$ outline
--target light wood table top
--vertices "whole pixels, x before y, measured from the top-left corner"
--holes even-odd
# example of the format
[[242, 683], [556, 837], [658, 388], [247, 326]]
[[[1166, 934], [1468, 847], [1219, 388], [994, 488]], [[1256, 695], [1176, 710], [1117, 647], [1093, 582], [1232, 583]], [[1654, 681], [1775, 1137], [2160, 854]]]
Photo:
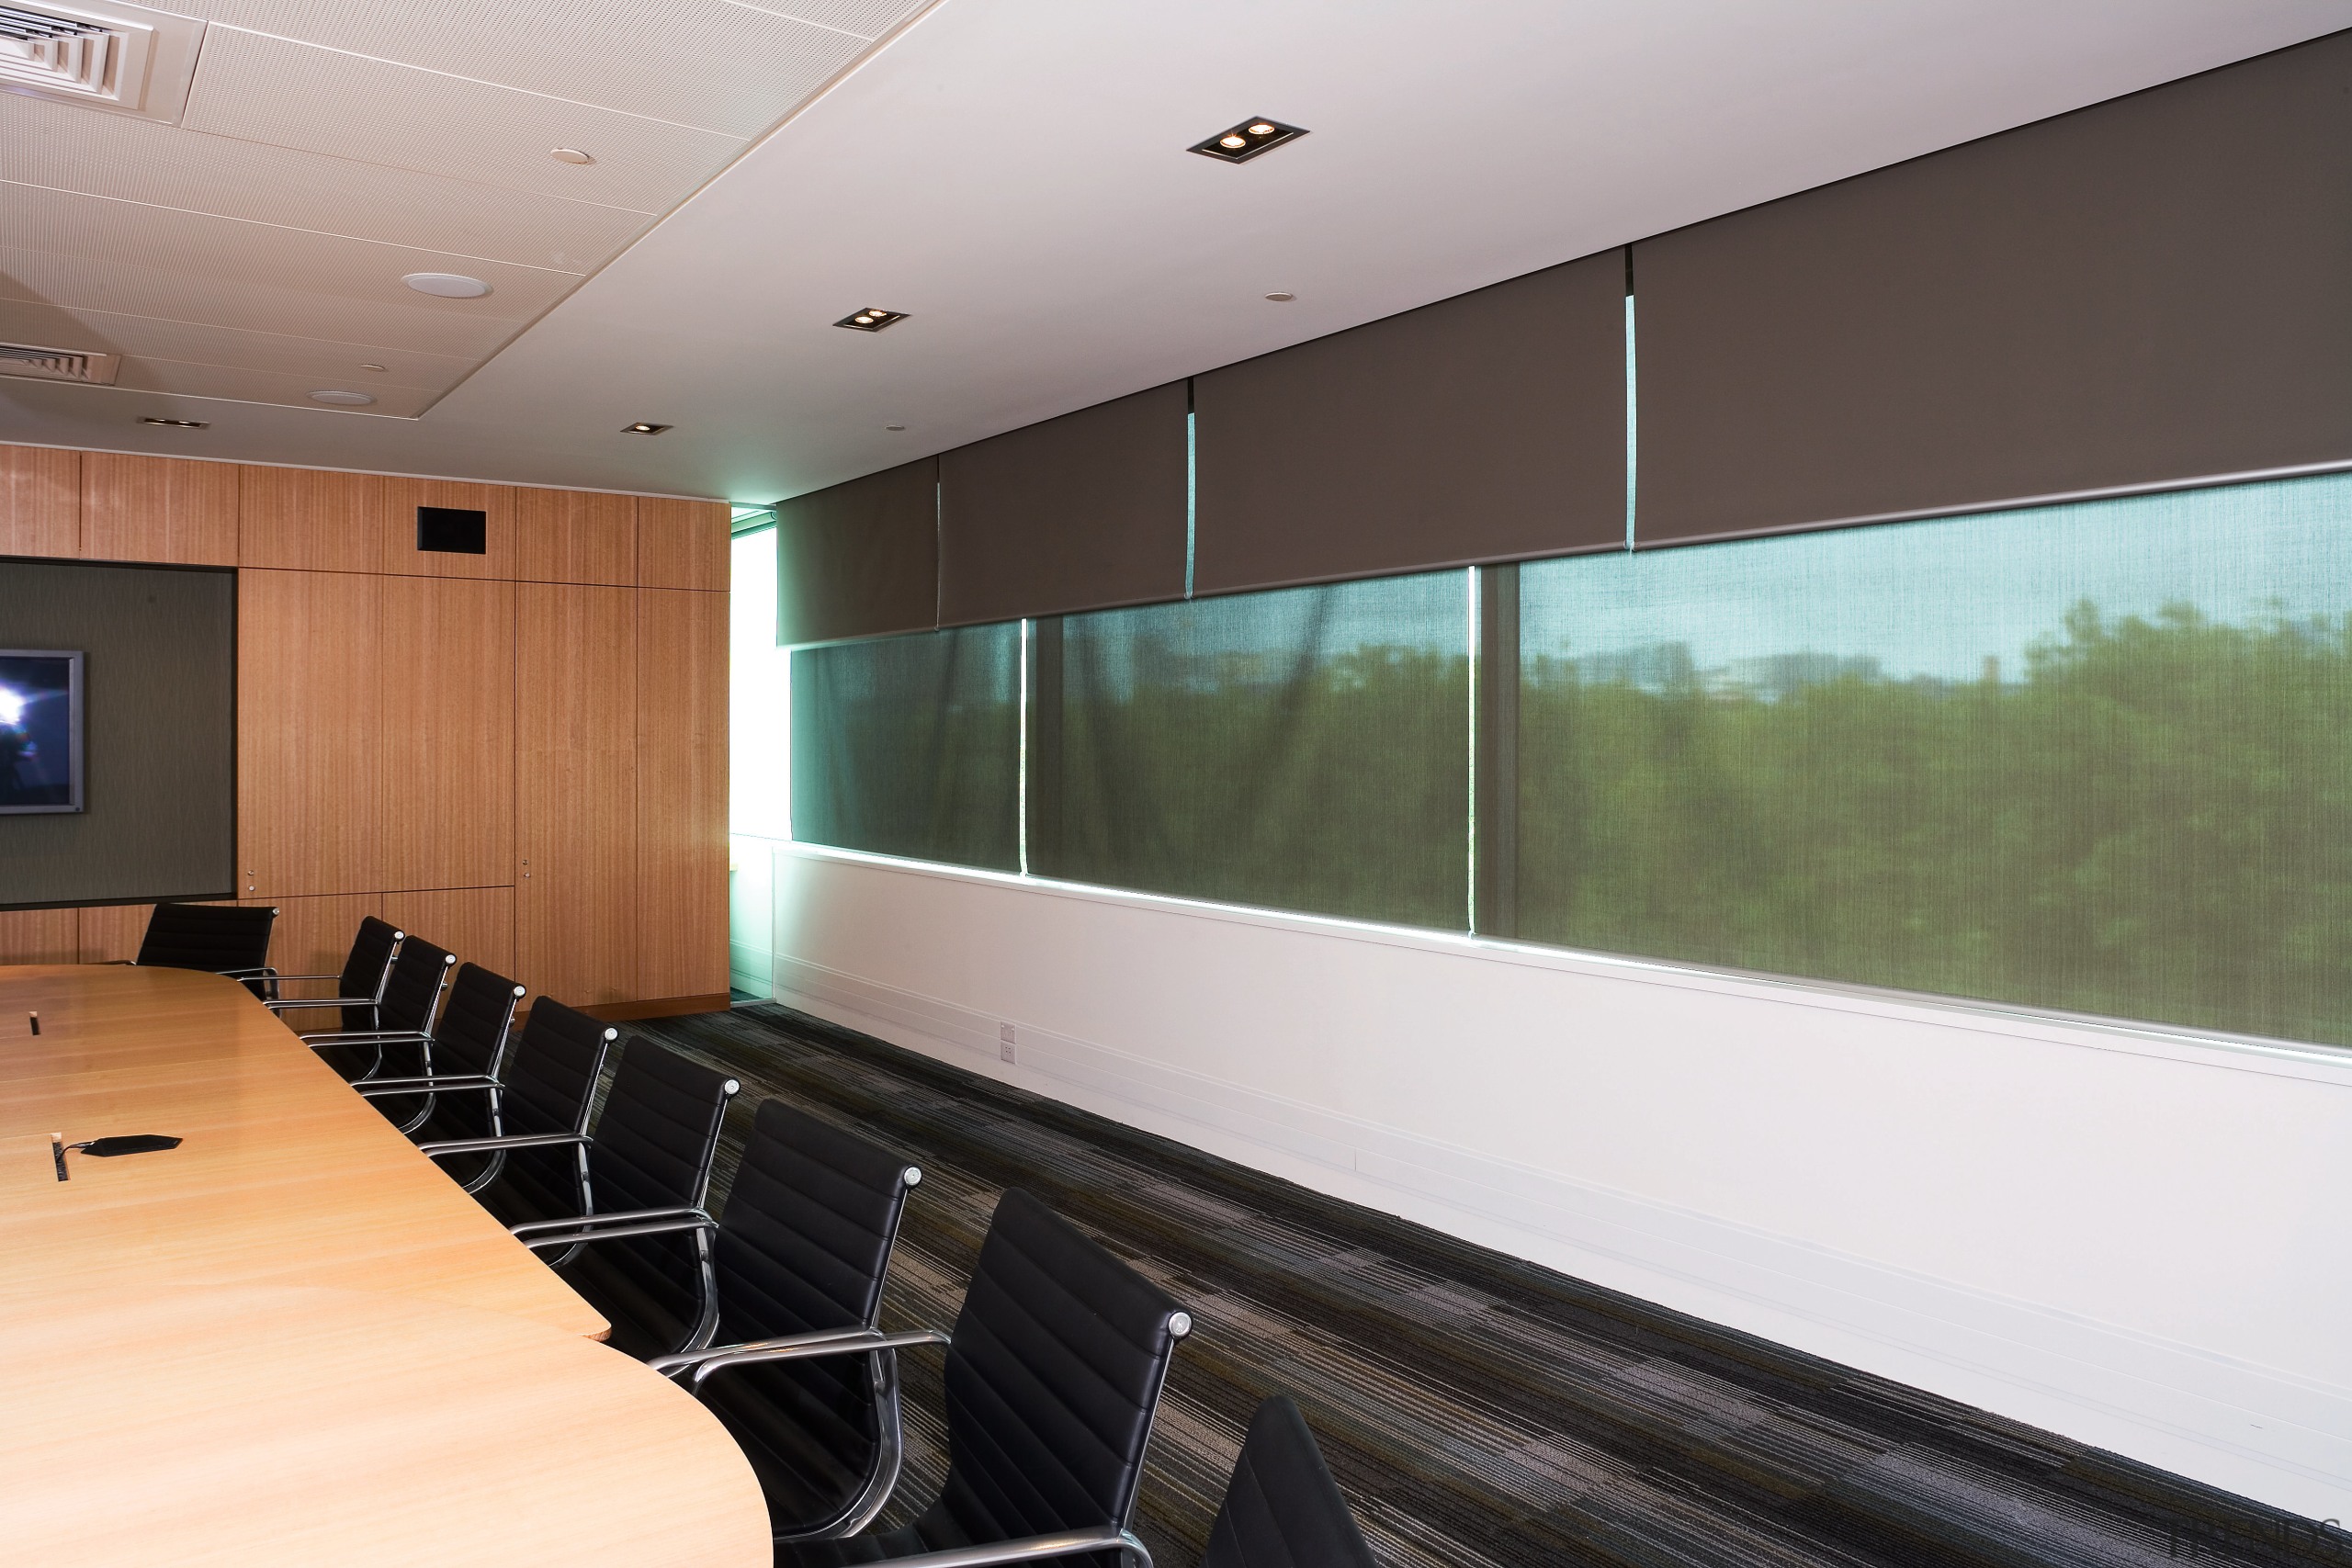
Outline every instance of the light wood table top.
[[714, 1417], [681, 1389], [612, 1348], [537, 1321], [410, 1297], [362, 1292], [265, 1287], [108, 1298], [80, 1294], [53, 1297], [38, 1325], [19, 1319], [0, 1331], [0, 1378], [10, 1416], [0, 1427], [0, 1525], [7, 1561], [91, 1568], [164, 1562], [265, 1568], [560, 1564], [567, 1568], [763, 1568], [773, 1560], [765, 1506], [750, 1465]]
[[[602, 1337], [609, 1325], [233, 981], [185, 970], [63, 965], [0, 967], [0, 1330], [24, 1315], [46, 1319], [57, 1296], [82, 1293], [145, 1300], [174, 1290], [264, 1284], [367, 1289], [515, 1314], [577, 1336]], [[178, 1149], [102, 1159], [69, 1154], [70, 1181], [57, 1181], [49, 1143], [53, 1131], [71, 1143], [115, 1134], [157, 1133], [184, 1138]], [[44, 1032], [30, 1037], [26, 1014], [38, 1010]]]

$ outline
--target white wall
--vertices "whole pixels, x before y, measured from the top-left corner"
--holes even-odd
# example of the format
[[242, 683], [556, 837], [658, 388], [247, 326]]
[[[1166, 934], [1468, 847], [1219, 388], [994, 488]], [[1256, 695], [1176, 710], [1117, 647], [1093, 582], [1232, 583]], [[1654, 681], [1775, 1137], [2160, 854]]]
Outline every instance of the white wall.
[[[935, 1056], [1603, 1284], [2017, 1417], [2312, 1516], [2352, 1517], [2352, 1063], [2324, 1049], [2245, 1049], [2151, 1032], [929, 868], [741, 837], [737, 865], [773, 856], [773, 982], [781, 999]], [[762, 968], [752, 923], [739, 931], [738, 984]], [[1001, 1060], [1001, 1025], [1010, 1022], [1018, 1061]]]

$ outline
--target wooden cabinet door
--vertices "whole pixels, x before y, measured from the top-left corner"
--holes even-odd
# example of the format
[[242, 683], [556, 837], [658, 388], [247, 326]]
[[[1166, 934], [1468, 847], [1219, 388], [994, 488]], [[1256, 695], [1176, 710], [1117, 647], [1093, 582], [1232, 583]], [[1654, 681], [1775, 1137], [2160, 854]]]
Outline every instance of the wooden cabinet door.
[[640, 704], [637, 726], [637, 830], [639, 931], [637, 995], [643, 999], [724, 996], [728, 989], [728, 739], [729, 599], [724, 592], [649, 590], [638, 592], [640, 689], [662, 696]]
[[522, 582], [517, 587], [514, 903], [516, 979], [533, 993], [580, 1007], [635, 998], [634, 956], [639, 937], [637, 852], [639, 682], [638, 592], [628, 588]]

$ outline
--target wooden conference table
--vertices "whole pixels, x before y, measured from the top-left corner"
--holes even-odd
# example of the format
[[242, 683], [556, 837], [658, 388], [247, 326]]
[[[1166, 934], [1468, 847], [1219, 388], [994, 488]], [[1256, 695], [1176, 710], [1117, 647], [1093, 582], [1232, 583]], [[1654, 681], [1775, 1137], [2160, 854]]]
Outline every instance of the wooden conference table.
[[[101, 966], [0, 967], [0, 1373], [11, 1418], [0, 1433], [0, 1530], [24, 1560], [77, 1562], [765, 1564], [772, 1560], [764, 1506], [749, 1465], [714, 1418], [675, 1385], [598, 1343], [609, 1325], [236, 984], [196, 972]], [[72, 1143], [113, 1134], [169, 1133], [180, 1148], [104, 1160], [69, 1154], [70, 1180], [56, 1179], [50, 1134]]]

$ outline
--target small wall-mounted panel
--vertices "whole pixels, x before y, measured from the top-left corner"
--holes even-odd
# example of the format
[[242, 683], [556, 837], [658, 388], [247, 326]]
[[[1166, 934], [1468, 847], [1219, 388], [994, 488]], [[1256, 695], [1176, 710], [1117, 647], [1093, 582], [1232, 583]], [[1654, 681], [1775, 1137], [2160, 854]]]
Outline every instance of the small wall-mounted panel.
[[[373, 569], [394, 575], [508, 579], [514, 575], [514, 492], [510, 487], [387, 476], [382, 480], [382, 513], [379, 559]], [[427, 547], [426, 513], [481, 513], [481, 547], [454, 550]], [[433, 525], [436, 529], [449, 525], [444, 522]]]
[[421, 505], [415, 509], [416, 547], [421, 552], [481, 556], [487, 553], [487, 513], [481, 509]]

